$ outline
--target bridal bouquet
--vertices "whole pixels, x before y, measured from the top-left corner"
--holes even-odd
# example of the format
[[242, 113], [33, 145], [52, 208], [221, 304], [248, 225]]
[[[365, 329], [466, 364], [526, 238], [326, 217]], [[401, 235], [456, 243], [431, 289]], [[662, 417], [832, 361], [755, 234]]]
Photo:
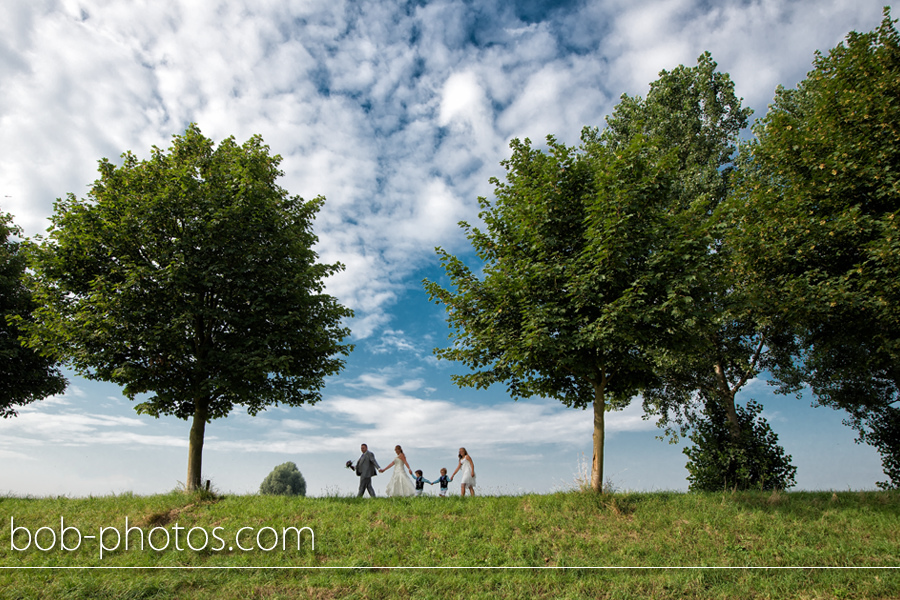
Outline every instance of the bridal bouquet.
[[349, 469], [354, 469], [353, 462], [352, 460], [348, 460], [345, 464], [345, 467]]

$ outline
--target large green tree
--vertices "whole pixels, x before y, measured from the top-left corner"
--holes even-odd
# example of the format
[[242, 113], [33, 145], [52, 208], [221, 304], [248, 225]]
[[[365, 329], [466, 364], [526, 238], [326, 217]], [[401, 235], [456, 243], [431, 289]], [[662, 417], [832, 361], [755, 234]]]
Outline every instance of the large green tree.
[[31, 312], [36, 306], [25, 283], [26, 260], [22, 242], [14, 238], [21, 236], [21, 230], [13, 224], [11, 215], [0, 213], [0, 415], [4, 418], [16, 416], [16, 408], [64, 391], [66, 386], [66, 381], [57, 368], [54, 361], [21, 344], [22, 324], [31, 320]]
[[[887, 8], [879, 28], [867, 33], [854, 33], [826, 55], [816, 53], [813, 71], [794, 89], [779, 88], [767, 115], [754, 127], [755, 137], [742, 164], [742, 184], [732, 207], [730, 244], [741, 257], [736, 263], [758, 310], [790, 326], [800, 349], [796, 368], [789, 365], [775, 371], [787, 389], [808, 382], [820, 403], [847, 410], [865, 440], [870, 423], [879, 427], [878, 439], [885, 439], [884, 427], [900, 421], [896, 416], [900, 390], [900, 180], [900, 38]], [[895, 442], [878, 448], [893, 453], [900, 445]], [[886, 439], [900, 439], [898, 431]]]
[[447, 305], [457, 344], [437, 354], [466, 363], [477, 372], [456, 378], [459, 384], [483, 386], [505, 380], [513, 397], [535, 394], [556, 397], [572, 407], [594, 406], [594, 456], [591, 485], [601, 487], [605, 406], [622, 406], [642, 390], [647, 410], [684, 425], [695, 412], [697, 391], [707, 389], [706, 401], [721, 403], [739, 437], [734, 395], [756, 366], [760, 347], [753, 324], [737, 320], [715, 212], [729, 190], [730, 168], [738, 136], [750, 113], [735, 95], [729, 75], [720, 73], [708, 52], [694, 66], [661, 72], [646, 98], [623, 96], [604, 130], [585, 128], [580, 149], [566, 148], [550, 140], [547, 154], [515, 141], [505, 184], [495, 182], [497, 203], [482, 202], [485, 233], [465, 225], [484, 265], [484, 277], [478, 280], [459, 259], [440, 253], [457, 293], [429, 284], [430, 295]]
[[[601, 137], [614, 149], [624, 147], [639, 135], [655, 141], [657, 160], [668, 161], [671, 184], [668, 218], [678, 224], [683, 240], [671, 266], [680, 274], [677, 285], [683, 300], [672, 304], [679, 321], [669, 326], [679, 332], [679, 344], [661, 344], [653, 359], [657, 382], [642, 391], [645, 412], [658, 417], [658, 424], [674, 436], [691, 434], [698, 457], [730, 455], [737, 458], [757, 457], [756, 447], [768, 447], [774, 436], [756, 439], [762, 430], [740, 417], [742, 410], [735, 398], [744, 385], [772, 362], [775, 353], [767, 342], [775, 331], [754, 311], [735, 280], [734, 253], [724, 241], [727, 225], [719, 210], [733, 188], [733, 173], [740, 135], [752, 111], [742, 106], [729, 75], [720, 71], [709, 53], [702, 54], [695, 65], [662, 72], [644, 98], [623, 96]], [[735, 462], [711, 460], [704, 463], [704, 471], [710, 481], [732, 480]], [[757, 468], [742, 469], [742, 485], [777, 481], [773, 474]], [[723, 424], [729, 451], [723, 453], [720, 438], [700, 432], [720, 431]], [[669, 274], [670, 287], [676, 278]]]
[[645, 98], [624, 96], [609, 119], [602, 137], [613, 150], [626, 146], [638, 135], [655, 140], [657, 159], [668, 161], [671, 183], [669, 214], [678, 221], [686, 241], [681, 246], [688, 252], [679, 265], [682, 292], [687, 295], [680, 308], [682, 342], [676, 349], [666, 345], [655, 361], [659, 384], [643, 392], [646, 412], [660, 416], [661, 426], [677, 426], [684, 434], [709, 402], [721, 404], [734, 440], [740, 439], [741, 429], [734, 396], [749, 379], [757, 374], [766, 358], [765, 330], [754, 318], [734, 285], [730, 249], [722, 243], [723, 227], [717, 211], [732, 187], [732, 171], [740, 133], [746, 126], [751, 111], [743, 106], [727, 73], [719, 72], [709, 52], [702, 54], [694, 67], [680, 66], [671, 71], [662, 71]]
[[626, 406], [638, 392], [655, 382], [652, 351], [662, 345], [676, 343], [679, 307], [684, 301], [683, 278], [675, 277], [692, 242], [685, 240], [680, 224], [668, 211], [673, 195], [671, 158], [660, 157], [658, 141], [637, 133], [628, 143], [614, 146], [595, 130], [585, 129], [581, 146], [573, 149], [548, 138], [546, 152], [532, 147], [529, 141], [512, 141], [512, 156], [503, 163], [507, 171], [506, 181], [493, 180], [495, 200], [479, 199], [484, 230], [462, 223], [480, 261], [475, 269], [441, 249], [437, 250], [455, 291], [425, 281], [430, 298], [446, 306], [454, 340], [452, 347], [436, 350], [438, 357], [460, 361], [474, 372], [454, 377], [456, 384], [483, 388], [495, 383], [505, 383], [512, 398], [539, 396], [556, 398], [571, 408], [593, 408], [593, 451], [591, 487], [602, 492], [606, 410]]
[[99, 162], [100, 177], [83, 200], [71, 195], [57, 202], [48, 239], [33, 251], [37, 309], [30, 343], [69, 361], [84, 377], [120, 383], [129, 398], [150, 391], [150, 398], [136, 406], [138, 412], [155, 416], [169, 414], [191, 421], [187, 489], [197, 488], [201, 480], [202, 449], [206, 424], [241, 405], [252, 415], [272, 404], [294, 406], [319, 401], [325, 377], [340, 371], [350, 347], [340, 342], [349, 333], [340, 322], [352, 313], [323, 291], [323, 279], [343, 266], [317, 263], [312, 222], [324, 199], [305, 201], [278, 186], [280, 155], [271, 156], [259, 135], [239, 146], [231, 137], [216, 146], [193, 124], [164, 151], [155, 147], [146, 161], [124, 153], [120, 167], [105, 159]]

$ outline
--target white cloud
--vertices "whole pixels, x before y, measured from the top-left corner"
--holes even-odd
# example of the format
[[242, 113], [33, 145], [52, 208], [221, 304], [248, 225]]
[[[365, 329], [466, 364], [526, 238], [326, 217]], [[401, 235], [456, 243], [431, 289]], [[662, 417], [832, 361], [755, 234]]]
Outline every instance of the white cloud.
[[[590, 444], [592, 432], [592, 412], [566, 408], [558, 402], [549, 400], [527, 400], [482, 406], [462, 406], [446, 401], [425, 399], [412, 394], [421, 382], [416, 382], [405, 389], [403, 385], [361, 397], [334, 396], [305, 413], [324, 413], [332, 423], [343, 423], [343, 428], [315, 435], [313, 426], [307, 423], [302, 427], [304, 434], [301, 438], [291, 433], [300, 428], [293, 420], [285, 427], [279, 422], [266, 423], [266, 437], [210, 441], [204, 446], [217, 451], [233, 450], [295, 454], [345, 451], [365, 439], [372, 448], [391, 448], [398, 443], [407, 448], [430, 450], [452, 448], [462, 445], [478, 446], [482, 451], [520, 445], [531, 448], [543, 445], [582, 447]], [[655, 422], [642, 420], [639, 403], [633, 403], [627, 410], [607, 413], [606, 433], [655, 430]]]
[[[483, 448], [498, 447], [523, 443], [529, 446], [545, 444], [578, 446], [590, 441], [592, 433], [592, 412], [567, 408], [557, 401], [544, 399], [511, 401], [486, 405], [463, 405], [445, 400], [424, 398], [417, 393], [424, 388], [424, 380], [399, 377], [390, 371], [378, 373], [367, 373], [344, 385], [357, 390], [355, 395], [330, 395], [326, 401], [309, 409], [310, 418], [317, 419], [319, 415], [327, 416], [327, 422], [343, 424], [344, 431], [336, 435], [332, 432], [322, 436], [306, 435], [303, 439], [279, 440], [274, 447], [270, 441], [221, 442], [227, 447], [235, 442], [245, 449], [266, 450], [277, 446], [281, 451], [304, 452], [325, 449], [337, 450], [353, 446], [354, 440], [367, 439], [372, 446], [392, 446], [396, 444], [423, 449], [443, 448], [461, 444], [466, 440]], [[608, 433], [631, 431], [647, 431], [655, 429], [655, 422], [642, 419], [642, 408], [636, 400], [625, 410], [606, 413], [606, 429]]]
[[[592, 412], [567, 408], [555, 400], [536, 399], [484, 404], [465, 404], [426, 397], [433, 392], [422, 378], [410, 378], [408, 369], [390, 368], [377, 372], [369, 372], [343, 384], [349, 394], [328, 394], [324, 402], [299, 409], [283, 408], [270, 410], [251, 418], [239, 409], [227, 419], [218, 420], [208, 426], [204, 448], [215, 453], [235, 451], [298, 454], [346, 451], [365, 439], [374, 447], [392, 447], [396, 444], [424, 450], [451, 448], [460, 445], [476, 445], [483, 450], [521, 444], [533, 448], [544, 445], [580, 447], [591, 442]], [[22, 448], [38, 449], [46, 447], [103, 445], [131, 449], [152, 446], [182, 448], [187, 446], [186, 424], [179, 424], [175, 433], [172, 423], [140, 416], [71, 411], [57, 412], [55, 406], [38, 404], [17, 418], [0, 421], [0, 452], [21, 453]], [[642, 420], [640, 402], [633, 402], [626, 410], [607, 413], [606, 428], [608, 433], [654, 430], [655, 422]]]
[[487, 107], [487, 99], [474, 73], [468, 72], [451, 74], [443, 86], [438, 123], [442, 126], [446, 126], [458, 121], [472, 126], [484, 124], [488, 112]]
[[380, 342], [371, 348], [372, 353], [380, 354], [391, 353], [397, 351], [412, 352], [416, 353], [420, 351], [414, 343], [409, 338], [405, 336], [403, 330], [394, 330], [386, 329], [383, 333]]
[[[9, 6], [0, 55], [0, 146], [16, 149], [0, 165], [4, 205], [31, 234], [43, 230], [53, 199], [71, 191], [81, 196], [96, 175], [95, 161], [130, 149], [144, 157], [152, 144], [167, 146], [169, 137], [194, 120], [215, 140], [233, 134], [241, 141], [258, 132], [284, 158], [285, 188], [308, 198], [321, 194], [329, 199], [317, 223], [323, 260], [343, 260], [349, 272], [330, 281], [328, 289], [358, 311], [357, 338], [368, 337], [389, 321], [386, 315], [411, 269], [433, 259], [432, 246], [459, 247], [463, 240], [455, 221], [474, 217], [476, 196], [489, 194], [488, 177], [497, 174], [511, 136], [529, 136], [538, 142], [552, 132], [563, 142], [574, 143], [583, 125], [599, 125], [620, 92], [642, 93], [660, 69], [693, 62], [703, 50], [711, 48], [723, 69], [733, 69], [738, 88], [760, 110], [779, 80], [794, 79], [807, 69], [814, 47], [829, 47], [841, 39], [848, 26], [869, 28], [881, 18], [878, 2], [781, 3], [770, 0], [707, 5], [689, 0], [666, 0], [634, 4], [607, 0], [553, 13], [558, 20], [523, 24], [510, 11], [484, 3], [473, 15], [464, 3], [447, 0], [419, 6], [410, 12], [389, 3], [297, 2], [232, 3], [167, 1], [126, 3], [88, 0], [77, 2], [14, 2]], [[584, 52], [571, 54], [570, 44]]]
[[52, 412], [54, 404], [39, 403], [31, 406], [31, 410], [21, 412], [17, 418], [0, 420], [0, 449], [9, 452], [14, 452], [21, 446], [41, 447], [46, 445], [59, 446], [118, 445], [125, 447], [133, 445], [158, 446], [188, 446], [186, 437], [149, 433], [134, 433], [133, 428], [146, 428], [149, 422], [148, 418], [130, 417], [98, 413], [91, 414], [80, 412], [67, 411], [58, 413]]
[[30, 461], [36, 460], [35, 458], [27, 453], [14, 450], [11, 450], [0, 448], [0, 459], [11, 462]]

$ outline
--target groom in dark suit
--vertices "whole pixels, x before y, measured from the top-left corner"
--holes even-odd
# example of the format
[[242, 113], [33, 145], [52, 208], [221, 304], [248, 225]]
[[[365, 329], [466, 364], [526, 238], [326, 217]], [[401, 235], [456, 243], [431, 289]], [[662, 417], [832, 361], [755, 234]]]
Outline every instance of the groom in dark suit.
[[366, 444], [361, 444], [361, 451], [362, 453], [355, 466], [355, 472], [360, 478], [358, 497], [362, 497], [367, 489], [371, 497], [376, 497], [371, 481], [373, 476], [377, 475], [377, 471], [380, 467], [375, 458], [374, 454], [369, 451]]

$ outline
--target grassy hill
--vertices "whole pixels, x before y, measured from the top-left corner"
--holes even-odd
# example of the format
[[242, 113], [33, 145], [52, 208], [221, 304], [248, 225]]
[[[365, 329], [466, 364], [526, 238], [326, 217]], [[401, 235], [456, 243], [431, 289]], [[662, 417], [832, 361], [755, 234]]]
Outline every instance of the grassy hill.
[[397, 499], [301, 498], [169, 494], [144, 497], [129, 495], [89, 498], [0, 498], [0, 597], [5, 598], [385, 598], [408, 596], [420, 598], [899, 598], [900, 586], [900, 492], [779, 493], [627, 493], [598, 496], [580, 491], [545, 495]]

